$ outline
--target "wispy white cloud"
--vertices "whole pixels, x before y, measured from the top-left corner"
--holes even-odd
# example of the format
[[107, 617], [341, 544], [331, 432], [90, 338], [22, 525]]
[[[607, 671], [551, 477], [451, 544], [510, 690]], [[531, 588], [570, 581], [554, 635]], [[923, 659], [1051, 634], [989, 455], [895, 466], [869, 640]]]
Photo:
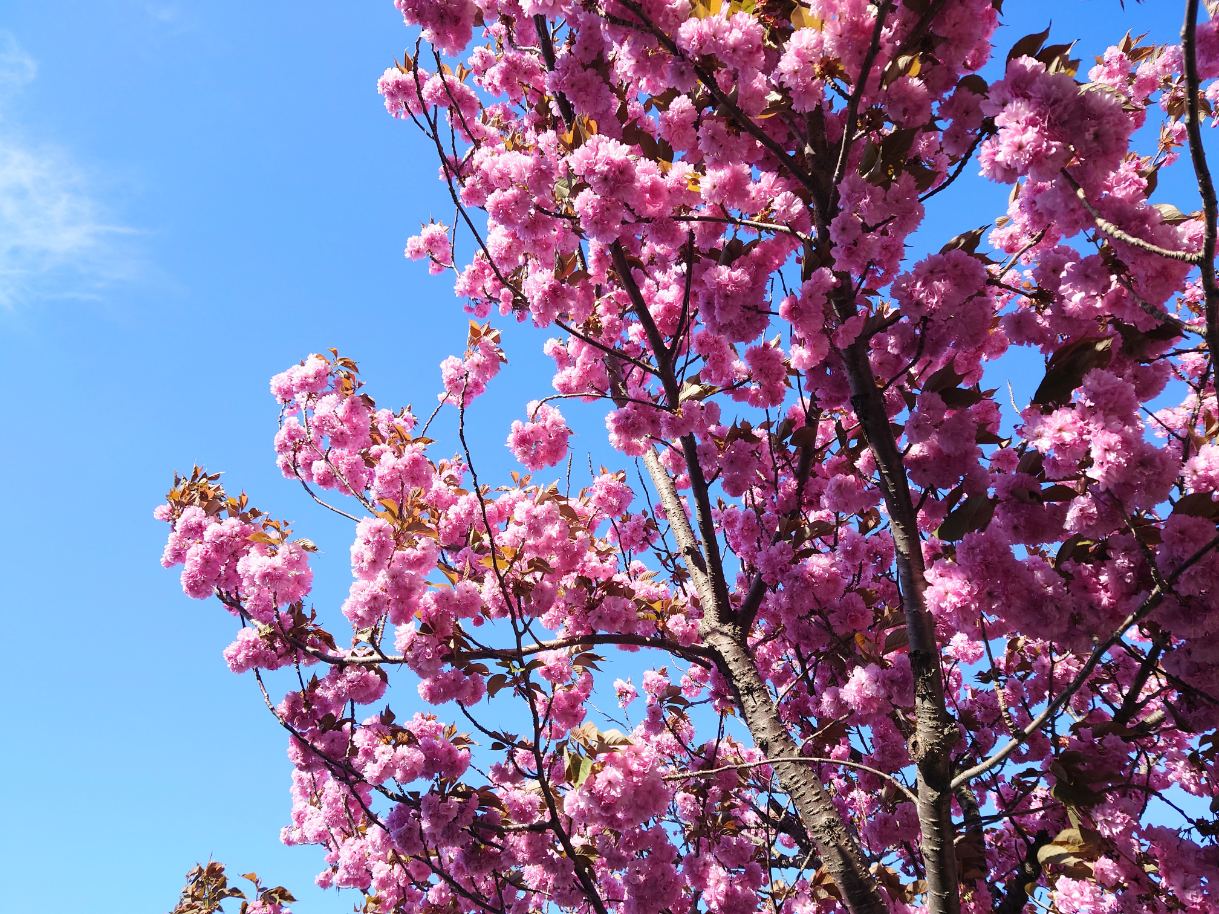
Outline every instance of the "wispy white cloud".
[[179, 33], [187, 31], [193, 27], [195, 20], [194, 15], [179, 3], [166, 0], [150, 0], [144, 4], [145, 14], [163, 29], [167, 29], [171, 33]]
[[0, 139], [0, 307], [12, 307], [30, 300], [52, 298], [88, 298], [97, 296], [108, 285], [135, 278], [140, 268], [132, 247], [134, 230], [108, 222], [84, 174], [63, 150], [48, 146], [36, 147], [6, 138]]
[[98, 193], [96, 180], [65, 147], [29, 136], [11, 112], [18, 95], [37, 77], [37, 64], [11, 33], [0, 31], [0, 308], [10, 308], [30, 302], [70, 298], [93, 298], [110, 285], [135, 278], [141, 272], [137, 246], [132, 243], [137, 232], [113, 221]]
[[0, 102], [19, 91], [35, 79], [37, 72], [37, 62], [20, 45], [11, 33], [0, 31]]

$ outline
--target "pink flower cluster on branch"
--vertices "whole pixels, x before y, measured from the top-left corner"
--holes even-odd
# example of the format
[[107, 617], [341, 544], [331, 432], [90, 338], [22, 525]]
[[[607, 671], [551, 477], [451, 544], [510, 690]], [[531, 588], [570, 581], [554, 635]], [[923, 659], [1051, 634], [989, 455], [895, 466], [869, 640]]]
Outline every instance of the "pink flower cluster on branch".
[[[522, 472], [498, 487], [480, 479], [465, 428], [505, 359], [498, 331], [473, 321], [464, 353], [442, 363], [440, 409], [455, 411], [459, 434], [445, 457], [410, 412], [377, 408], [349, 358], [313, 355], [271, 381], [283, 414], [275, 448], [282, 472], [355, 524], [343, 637], [309, 604], [311, 548], [200, 471], [178, 481], [158, 516], [173, 525], [165, 554], [191, 597], [217, 596], [243, 625], [225, 655], [235, 672], [251, 671], [291, 742], [293, 814], [283, 839], [325, 848], [323, 883], [361, 890], [368, 913], [441, 908], [466, 914], [748, 912], [1019, 912], [1031, 898], [1063, 912], [1209, 912], [1219, 878], [1216, 812], [1219, 712], [1219, 412], [1214, 387], [1219, 293], [1213, 269], [1217, 208], [1199, 135], [1200, 101], [1216, 97], [1215, 25], [1200, 23], [1192, 0], [1182, 45], [1120, 40], [1087, 73], [1044, 33], [1016, 41], [997, 80], [983, 77], [1001, 6], [991, 0], [579, 0], [398, 2], [422, 43], [378, 83], [391, 114], [413, 122], [434, 150], [457, 215], [412, 237], [406, 253], [455, 274], [454, 291], [478, 322], [495, 313], [545, 330], [555, 393], [531, 398], [506, 441]], [[918, 231], [941, 195], [969, 168], [1012, 188], [1007, 210], [988, 226], [928, 245]], [[601, 417], [623, 468], [579, 474], [576, 411]], [[1194, 167], [1203, 207], [1189, 214], [1150, 199], [1162, 170]], [[1045, 369], [1027, 403], [1009, 405], [1005, 371], [1034, 359]], [[396, 716], [391, 681], [412, 685], [430, 710]], [[567, 484], [532, 478], [567, 462]]]

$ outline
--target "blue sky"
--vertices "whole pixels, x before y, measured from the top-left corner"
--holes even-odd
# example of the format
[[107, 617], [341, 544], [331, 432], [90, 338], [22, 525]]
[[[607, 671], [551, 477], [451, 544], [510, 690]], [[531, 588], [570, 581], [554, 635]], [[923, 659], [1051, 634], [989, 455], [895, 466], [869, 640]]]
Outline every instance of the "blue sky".
[[[356, 3], [114, 0], [96, 4], [6, 0], [0, 13], [0, 337], [14, 382], [5, 399], [9, 445], [0, 451], [0, 487], [7, 521], [0, 529], [10, 704], [0, 765], [0, 802], [7, 824], [0, 839], [0, 909], [17, 912], [71, 907], [92, 914], [163, 911], [172, 905], [184, 870], [210, 855], [295, 889], [300, 914], [350, 910], [351, 901], [311, 887], [321, 856], [313, 849], [283, 849], [276, 840], [289, 808], [284, 737], [261, 707], [251, 680], [230, 676], [218, 655], [231, 636], [231, 620], [214, 605], [189, 601], [157, 562], [165, 531], [150, 518], [174, 471], [199, 463], [216, 470], [322, 545], [316, 602], [331, 613], [346, 589], [346, 530], [321, 515], [274, 470], [270, 446], [276, 412], [265, 385], [270, 375], [307, 354], [333, 346], [360, 360], [375, 396], [389, 405], [432, 403], [441, 358], [463, 347], [465, 319], [444, 282], [401, 258], [402, 243], [423, 221], [447, 213], [432, 158], [413, 129], [386, 117], [374, 89], [377, 76], [412, 40], [389, 0]], [[1167, 37], [1177, 29], [1179, 3], [1155, 0], [1122, 12], [1118, 0], [1024, 1], [1013, 6], [1001, 47], [1054, 19], [1056, 40], [1082, 38], [1085, 61], [1130, 28]], [[474, 416], [473, 443], [491, 477], [506, 466], [502, 440], [523, 402], [546, 391], [538, 362], [512, 347], [513, 363]], [[938, 198], [928, 232], [943, 238], [985, 222], [1004, 204], [1004, 190], [973, 181]]]

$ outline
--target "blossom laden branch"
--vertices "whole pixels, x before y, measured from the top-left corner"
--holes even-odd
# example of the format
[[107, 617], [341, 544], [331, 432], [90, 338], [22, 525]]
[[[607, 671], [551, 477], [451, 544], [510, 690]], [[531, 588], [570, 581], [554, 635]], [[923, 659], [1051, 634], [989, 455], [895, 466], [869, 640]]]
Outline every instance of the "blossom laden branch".
[[1110, 237], [1141, 251], [1185, 263], [1196, 265], [1204, 262], [1204, 254], [1168, 249], [1130, 234], [1103, 216], [1089, 201], [1085, 190], [1071, 174], [1064, 169], [1061, 174], [1071, 187], [1076, 198], [1092, 217], [1098, 229]]
[[1033, 720], [989, 757], [976, 765], [957, 774], [952, 781], [953, 788], [962, 786], [999, 765], [1045, 725], [1086, 683], [1097, 666], [1111, 649], [1121, 641], [1130, 629], [1148, 617], [1172, 591], [1171, 586], [1182, 574], [1219, 547], [1219, 536], [1198, 550], [1173, 571], [1162, 584], [1157, 584], [1140, 606], [1126, 616], [1110, 635], [1096, 645], [1078, 672], [1063, 690], [1059, 692]]

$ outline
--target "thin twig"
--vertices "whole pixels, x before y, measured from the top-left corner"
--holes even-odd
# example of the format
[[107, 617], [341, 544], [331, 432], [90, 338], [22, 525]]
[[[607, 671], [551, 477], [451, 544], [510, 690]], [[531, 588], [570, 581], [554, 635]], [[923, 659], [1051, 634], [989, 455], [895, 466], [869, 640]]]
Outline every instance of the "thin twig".
[[669, 781], [710, 776], [728, 771], [747, 769], [770, 765], [777, 762], [817, 763], [843, 766], [858, 769], [879, 777], [891, 783], [912, 803], [917, 803], [917, 797], [908, 787], [889, 774], [864, 764], [849, 760], [824, 757], [796, 755], [798, 756], [782, 756], [758, 761], [729, 764], [707, 769], [700, 769], [666, 775], [662, 779]]

